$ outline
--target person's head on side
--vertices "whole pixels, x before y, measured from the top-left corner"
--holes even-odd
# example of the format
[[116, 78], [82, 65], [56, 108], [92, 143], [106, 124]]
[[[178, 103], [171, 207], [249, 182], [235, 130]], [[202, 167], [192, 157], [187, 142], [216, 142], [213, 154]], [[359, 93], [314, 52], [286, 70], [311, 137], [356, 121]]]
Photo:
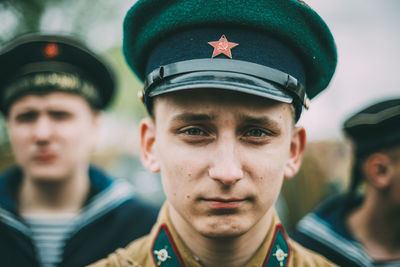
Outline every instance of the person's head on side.
[[398, 207], [400, 203], [400, 108], [400, 98], [383, 101], [376, 103], [361, 110], [346, 120], [343, 127], [345, 134], [350, 140], [353, 146], [353, 154], [354, 158], [350, 189], [348, 193], [350, 202], [357, 197], [357, 193], [361, 184], [365, 184], [364, 196], [370, 198], [380, 206], [390, 207], [394, 205]]
[[0, 56], [0, 111], [5, 117], [11, 145], [16, 162], [22, 169], [25, 177], [44, 182], [61, 181], [73, 176], [87, 175], [90, 155], [95, 145], [99, 121], [100, 111], [109, 104], [115, 87], [112, 73], [102, 60], [79, 41], [70, 36], [33, 33], [20, 36], [13, 40], [2, 48]]
[[151, 117], [141, 121], [141, 155], [144, 166], [151, 172], [160, 172], [172, 222], [180, 232], [195, 233], [208, 238], [238, 237], [253, 231], [264, 231], [272, 215], [273, 205], [278, 196], [283, 180], [294, 176], [300, 165], [306, 141], [305, 129], [296, 124], [303, 108], [309, 106], [309, 100], [327, 87], [336, 67], [336, 48], [329, 29], [315, 12], [301, 1], [294, 0], [282, 1], [232, 1], [222, 4], [218, 1], [144, 1], [136, 2], [125, 18], [123, 50], [126, 60], [134, 72], [144, 83], [143, 100]]

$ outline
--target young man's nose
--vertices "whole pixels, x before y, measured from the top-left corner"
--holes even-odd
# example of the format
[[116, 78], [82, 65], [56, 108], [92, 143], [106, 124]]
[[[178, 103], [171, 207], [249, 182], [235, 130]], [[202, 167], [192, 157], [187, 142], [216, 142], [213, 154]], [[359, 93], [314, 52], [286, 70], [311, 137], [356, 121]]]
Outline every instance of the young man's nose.
[[209, 169], [209, 176], [213, 179], [227, 185], [233, 184], [237, 182], [243, 178], [243, 172], [242, 165], [239, 154], [235, 145], [234, 142], [224, 142], [220, 144], [213, 155], [210, 155], [211, 165]]
[[52, 136], [53, 132], [53, 128], [51, 123], [49, 119], [44, 117], [40, 117], [36, 122], [34, 126], [33, 133], [34, 137], [37, 142], [45, 142]]

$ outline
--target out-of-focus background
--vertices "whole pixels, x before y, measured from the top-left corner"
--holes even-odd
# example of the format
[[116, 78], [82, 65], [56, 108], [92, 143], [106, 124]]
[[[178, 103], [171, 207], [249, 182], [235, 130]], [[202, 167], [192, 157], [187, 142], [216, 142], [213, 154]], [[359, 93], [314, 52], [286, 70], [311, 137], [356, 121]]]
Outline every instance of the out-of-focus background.
[[[308, 145], [301, 170], [295, 178], [285, 182], [277, 207], [284, 224], [290, 232], [299, 218], [312, 209], [322, 200], [333, 194], [346, 189], [349, 177], [351, 162], [350, 149], [341, 132], [341, 125], [347, 117], [362, 107], [377, 101], [393, 97], [400, 97], [400, 88], [398, 81], [400, 66], [400, 35], [398, 29], [400, 25], [400, 1], [396, 0], [376, 1], [372, 0], [305, 0], [309, 5], [324, 18], [335, 38], [339, 55], [337, 71], [328, 89], [315, 98], [309, 111], [304, 112], [300, 124], [304, 126], [308, 133]], [[72, 34], [86, 42], [90, 48], [104, 57], [116, 72], [118, 81], [118, 92], [111, 107], [104, 114], [100, 144], [93, 156], [93, 162], [102, 166], [114, 176], [128, 179], [136, 188], [137, 194], [156, 205], [160, 205], [165, 198], [158, 175], [149, 174], [141, 165], [139, 158], [139, 138], [137, 128], [140, 119], [146, 115], [145, 110], [137, 98], [137, 92], [142, 89], [142, 85], [128, 69], [121, 52], [123, 18], [130, 7], [136, 1], [120, 0], [100, 0], [92, 1], [70, 0], [0, 0], [0, 47], [19, 34], [35, 31], [40, 31]], [[12, 153], [10, 149], [4, 119], [0, 115], [0, 171], [13, 163]]]

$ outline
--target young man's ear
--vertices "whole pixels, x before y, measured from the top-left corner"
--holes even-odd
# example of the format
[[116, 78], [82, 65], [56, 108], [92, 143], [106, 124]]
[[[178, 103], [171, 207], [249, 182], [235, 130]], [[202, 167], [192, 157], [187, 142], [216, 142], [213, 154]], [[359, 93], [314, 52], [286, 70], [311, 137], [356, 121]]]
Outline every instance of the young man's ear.
[[302, 159], [306, 144], [306, 132], [304, 128], [297, 125], [294, 129], [291, 142], [290, 145], [289, 158], [287, 163], [286, 164], [284, 172], [284, 178], [292, 178], [298, 171], [300, 167]]
[[141, 149], [141, 159], [142, 163], [147, 170], [151, 172], [155, 173], [160, 171], [160, 166], [159, 166], [155, 151], [155, 127], [154, 122], [151, 118], [146, 118], [141, 121], [140, 126], [140, 135], [141, 141], [140, 139]]
[[391, 173], [392, 169], [390, 157], [383, 153], [374, 153], [367, 158], [363, 166], [364, 170], [365, 176], [366, 181], [374, 187], [378, 189], [383, 189], [387, 187], [391, 182]]

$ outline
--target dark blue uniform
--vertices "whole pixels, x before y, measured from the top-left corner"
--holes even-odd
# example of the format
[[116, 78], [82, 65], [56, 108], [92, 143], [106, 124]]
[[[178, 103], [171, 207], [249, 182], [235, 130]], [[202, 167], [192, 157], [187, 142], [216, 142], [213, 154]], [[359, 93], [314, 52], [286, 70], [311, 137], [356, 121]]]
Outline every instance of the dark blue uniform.
[[315, 211], [309, 214], [300, 221], [295, 232], [291, 237], [305, 247], [319, 253], [340, 266], [353, 267], [366, 267], [370, 266], [381, 267], [391, 267], [400, 266], [400, 260], [383, 262], [374, 261], [366, 252], [360, 243], [354, 237], [347, 225], [345, 220], [349, 212], [360, 205], [362, 201], [362, 196], [352, 198], [350, 203], [347, 195], [338, 195], [327, 200], [318, 206]]
[[[67, 240], [64, 250], [62, 261], [58, 266], [65, 266], [76, 267], [83, 266], [106, 256], [118, 248], [126, 246], [131, 241], [148, 233], [156, 220], [157, 210], [141, 201], [135, 197], [130, 185], [126, 181], [112, 179], [98, 169], [92, 166], [89, 171], [91, 186], [89, 195], [86, 202], [79, 215], [80, 221], [72, 236]], [[19, 184], [22, 178], [20, 168], [12, 167], [3, 173], [0, 177], [0, 266], [27, 267], [40, 266], [30, 234], [30, 229], [18, 213], [15, 200]]]

